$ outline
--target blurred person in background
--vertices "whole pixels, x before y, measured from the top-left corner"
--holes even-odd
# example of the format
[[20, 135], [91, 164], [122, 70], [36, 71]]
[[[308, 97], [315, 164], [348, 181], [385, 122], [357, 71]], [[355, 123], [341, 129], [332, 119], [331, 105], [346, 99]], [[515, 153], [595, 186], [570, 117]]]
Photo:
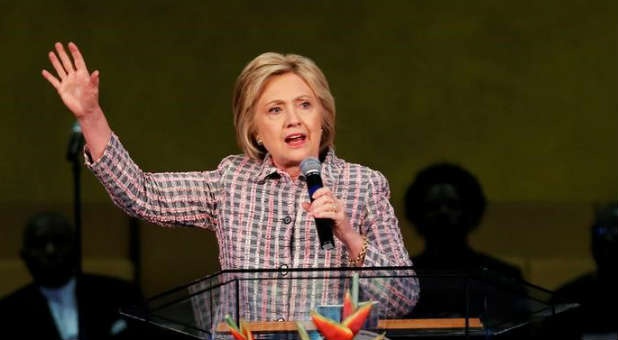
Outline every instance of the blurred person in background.
[[134, 324], [120, 317], [119, 307], [143, 302], [139, 290], [132, 284], [123, 280], [97, 275], [77, 273], [78, 264], [75, 249], [75, 235], [72, 227], [65, 217], [55, 212], [44, 212], [33, 215], [28, 221], [23, 233], [23, 242], [20, 254], [34, 281], [0, 300], [0, 320], [2, 333], [25, 339], [128, 339], [136, 336]]
[[565, 284], [556, 291], [552, 302], [556, 303], [567, 302], [575, 302], [581, 305], [578, 308], [560, 315], [551, 322], [551, 333], [565, 339], [618, 339], [618, 318], [616, 314], [616, 309], [618, 305], [618, 201], [606, 205], [597, 211], [595, 221], [590, 228], [592, 256], [596, 264], [596, 271], [581, 276]]
[[[463, 317], [466, 311], [464, 288], [467, 275], [491, 277], [493, 283], [516, 282], [522, 280], [522, 275], [518, 268], [491, 256], [477, 251], [471, 248], [468, 241], [469, 234], [479, 226], [486, 208], [486, 199], [480, 184], [474, 175], [460, 166], [448, 163], [438, 163], [429, 166], [419, 172], [405, 194], [405, 208], [406, 216], [417, 232], [425, 241], [425, 250], [412, 259], [419, 276], [422, 294], [413, 315], [420, 315], [438, 317]], [[471, 291], [476, 294], [470, 313], [477, 314], [484, 311], [486, 307], [479, 303], [480, 299], [496, 287], [476, 285], [471, 285]], [[458, 278], [444, 278], [439, 273], [458, 274]], [[511, 298], [501, 297], [501, 301], [511, 301]]]

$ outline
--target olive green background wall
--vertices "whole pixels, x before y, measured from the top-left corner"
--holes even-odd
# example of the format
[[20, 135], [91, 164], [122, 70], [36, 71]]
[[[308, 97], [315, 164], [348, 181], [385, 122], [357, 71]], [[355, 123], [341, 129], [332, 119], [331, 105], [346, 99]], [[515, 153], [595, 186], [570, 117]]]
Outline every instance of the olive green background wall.
[[[594, 205], [618, 197], [617, 6], [615, 1], [548, 1], [287, 1], [283, 2], [189, 1], [4, 1], [0, 3], [0, 34], [2, 41], [0, 88], [2, 119], [0, 126], [2, 237], [0, 241], [0, 259], [16, 262], [22, 225], [30, 213], [43, 209], [57, 209], [71, 214], [71, 176], [64, 155], [72, 119], [51, 86], [40, 75], [41, 68], [50, 68], [46, 55], [56, 41], [78, 43], [90, 69], [101, 71], [101, 102], [111, 125], [140, 166], [147, 171], [176, 171], [214, 168], [225, 155], [237, 153], [231, 115], [231, 91], [236, 76], [247, 62], [264, 51], [292, 52], [312, 57], [327, 75], [337, 102], [337, 153], [345, 159], [381, 170], [391, 182], [393, 204], [401, 218], [402, 194], [416, 172], [432, 162], [447, 160], [461, 164], [478, 176], [491, 203], [485, 221], [471, 240], [475, 247], [522, 265], [531, 281], [538, 259], [557, 260], [568, 268], [571, 260], [584, 264], [563, 275], [571, 275], [590, 267], [587, 229], [591, 222]], [[213, 234], [190, 229], [172, 230], [142, 225], [143, 287], [147, 296], [217, 269], [216, 241]], [[85, 206], [85, 256], [127, 258], [127, 219], [111, 203], [103, 189], [87, 171], [82, 181]], [[405, 241], [412, 253], [422, 251], [423, 243], [402, 218]], [[549, 272], [535, 281], [554, 287], [559, 277]]]

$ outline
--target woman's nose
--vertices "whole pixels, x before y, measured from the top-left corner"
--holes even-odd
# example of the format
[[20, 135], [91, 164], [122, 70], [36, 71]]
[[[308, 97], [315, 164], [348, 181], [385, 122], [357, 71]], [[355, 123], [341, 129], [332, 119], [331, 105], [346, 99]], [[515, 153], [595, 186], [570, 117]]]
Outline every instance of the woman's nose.
[[298, 113], [296, 108], [292, 108], [294, 109], [288, 110], [288, 111], [286, 123], [286, 127], [292, 127], [300, 124], [301, 122], [300, 117]]

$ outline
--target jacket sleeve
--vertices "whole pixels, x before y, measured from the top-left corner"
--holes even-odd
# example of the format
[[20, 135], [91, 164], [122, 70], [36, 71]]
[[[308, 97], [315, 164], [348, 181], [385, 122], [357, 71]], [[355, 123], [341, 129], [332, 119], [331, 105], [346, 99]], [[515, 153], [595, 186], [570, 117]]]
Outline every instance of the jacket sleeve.
[[212, 230], [216, 230], [218, 223], [217, 210], [221, 189], [220, 181], [225, 161], [222, 162], [217, 170], [200, 172], [176, 172], [154, 173], [144, 172], [134, 163], [116, 135], [112, 134], [101, 158], [95, 162], [91, 161], [86, 147], [84, 156], [86, 165], [103, 185], [114, 203], [129, 215], [154, 223], [166, 226], [180, 225], [185, 226], [195, 226]]
[[[412, 263], [405, 247], [394, 210], [389, 201], [390, 197], [390, 190], [386, 179], [380, 172], [372, 171], [368, 184], [365, 206], [365, 218], [360, 228], [362, 234], [368, 238], [368, 246], [363, 265], [365, 267], [391, 267], [396, 266], [411, 267]], [[394, 317], [406, 315], [411, 311], [418, 301], [420, 291], [418, 279], [414, 269], [402, 269], [395, 271], [378, 270], [370, 274], [375, 278], [367, 279], [361, 279], [360, 283], [368, 297], [380, 303], [380, 314], [386, 317]]]

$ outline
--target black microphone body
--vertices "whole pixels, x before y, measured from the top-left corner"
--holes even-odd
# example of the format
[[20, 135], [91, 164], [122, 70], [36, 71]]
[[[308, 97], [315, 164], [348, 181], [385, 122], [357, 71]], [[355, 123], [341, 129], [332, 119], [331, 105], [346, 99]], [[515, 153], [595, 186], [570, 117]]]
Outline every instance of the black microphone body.
[[[321, 248], [325, 250], [335, 249], [332, 229], [334, 222], [332, 219], [324, 218], [315, 218], [316, 225]], [[323, 185], [320, 174], [319, 169], [311, 169], [308, 171], [303, 171], [305, 176], [310, 199], [312, 203], [314, 201], [313, 196], [314, 192], [323, 187]], [[318, 162], [317, 159], [311, 159]], [[303, 167], [301, 163], [301, 170]]]

